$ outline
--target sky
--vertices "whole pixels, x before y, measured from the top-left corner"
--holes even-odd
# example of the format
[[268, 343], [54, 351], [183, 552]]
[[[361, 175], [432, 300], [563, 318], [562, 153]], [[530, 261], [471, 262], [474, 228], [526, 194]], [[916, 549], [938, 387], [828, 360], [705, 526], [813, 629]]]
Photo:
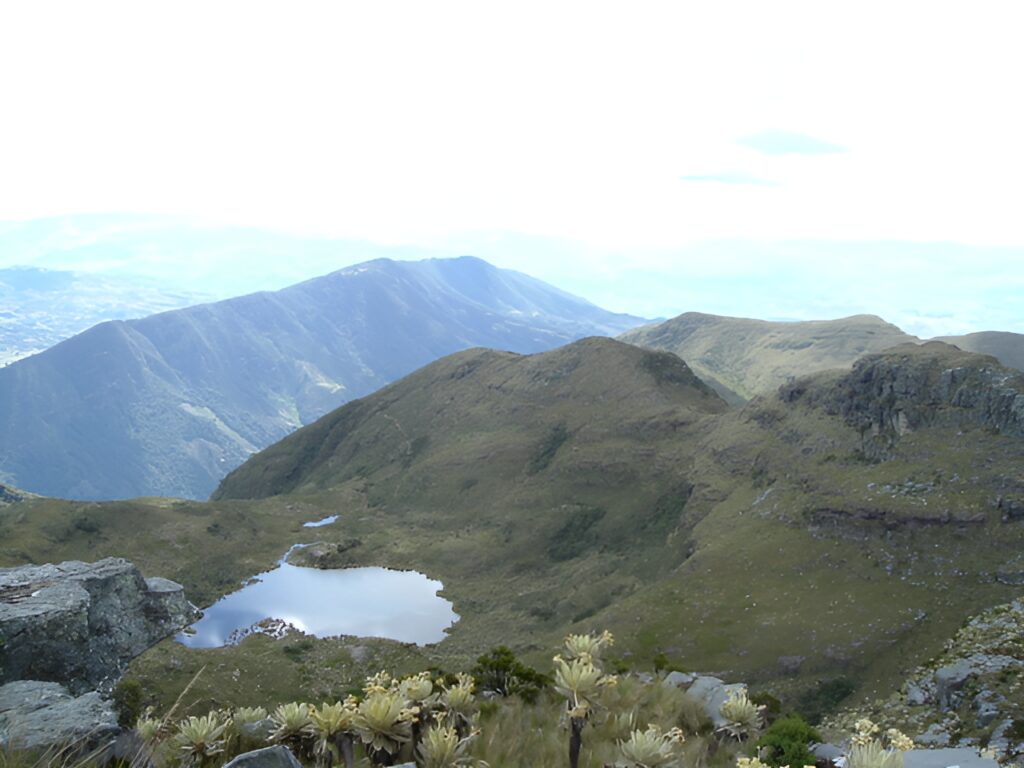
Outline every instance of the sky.
[[[876, 313], [921, 336], [996, 328], [1024, 332], [1023, 110], [1019, 96], [1024, 49], [1019, 43], [1019, 2], [628, 2], [215, 2], [95, 2], [5, 3], [0, 8], [0, 222], [108, 213], [181, 216], [193, 227], [251, 226], [290, 238], [343, 241], [339, 261], [389, 251], [401, 258], [469, 253], [534, 275], [615, 310], [666, 317], [690, 310], [785, 320]], [[315, 247], [308, 260], [294, 252], [287, 267], [297, 279], [325, 270]], [[179, 255], [198, 275], [216, 272], [211, 253]], [[280, 265], [254, 258], [250, 270], [284, 277]], [[8, 247], [0, 266], [32, 259]]]

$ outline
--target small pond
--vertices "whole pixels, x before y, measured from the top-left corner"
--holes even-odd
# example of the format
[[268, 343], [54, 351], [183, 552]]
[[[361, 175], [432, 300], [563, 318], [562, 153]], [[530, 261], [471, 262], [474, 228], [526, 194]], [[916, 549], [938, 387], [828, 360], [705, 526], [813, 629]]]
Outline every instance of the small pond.
[[319, 637], [346, 635], [387, 638], [421, 645], [441, 641], [445, 636], [445, 630], [458, 620], [451, 603], [437, 595], [443, 584], [414, 571], [398, 571], [377, 567], [368, 567], [327, 570], [289, 565], [285, 555], [277, 568], [260, 575], [238, 591], [226, 596], [205, 610], [202, 619], [176, 638], [180, 643], [193, 648], [219, 647], [235, 641], [251, 627], [264, 619], [279, 619], [305, 633]]

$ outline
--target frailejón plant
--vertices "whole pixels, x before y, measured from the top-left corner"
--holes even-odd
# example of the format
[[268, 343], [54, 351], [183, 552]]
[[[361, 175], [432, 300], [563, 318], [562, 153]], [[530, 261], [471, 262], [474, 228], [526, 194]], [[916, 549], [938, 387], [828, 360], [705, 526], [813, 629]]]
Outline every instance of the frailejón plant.
[[680, 748], [685, 739], [681, 729], [674, 728], [664, 733], [656, 725], [649, 725], [645, 731], [634, 730], [628, 740], [618, 742], [623, 760], [616, 762], [616, 768], [657, 768], [674, 764], [678, 765], [681, 758]]

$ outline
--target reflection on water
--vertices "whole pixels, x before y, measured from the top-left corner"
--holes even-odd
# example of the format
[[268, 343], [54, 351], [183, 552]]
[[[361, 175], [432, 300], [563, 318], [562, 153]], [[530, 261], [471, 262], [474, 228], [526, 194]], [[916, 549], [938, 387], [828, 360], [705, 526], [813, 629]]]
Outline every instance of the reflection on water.
[[450, 602], [436, 595], [442, 584], [414, 571], [397, 571], [376, 567], [325, 570], [293, 566], [283, 561], [278, 568], [258, 576], [256, 581], [223, 598], [206, 610], [202, 619], [176, 639], [184, 645], [195, 648], [219, 647], [226, 644], [233, 632], [246, 629], [263, 619], [272, 618], [283, 620], [305, 633], [321, 637], [343, 634], [370, 637], [380, 637], [421, 644], [437, 642], [444, 638], [446, 629], [459, 619]]
[[316, 528], [334, 523], [338, 519], [339, 515], [331, 515], [333, 516], [326, 517], [318, 521], [312, 522], [307, 522], [303, 524], [303, 527], [310, 528]]

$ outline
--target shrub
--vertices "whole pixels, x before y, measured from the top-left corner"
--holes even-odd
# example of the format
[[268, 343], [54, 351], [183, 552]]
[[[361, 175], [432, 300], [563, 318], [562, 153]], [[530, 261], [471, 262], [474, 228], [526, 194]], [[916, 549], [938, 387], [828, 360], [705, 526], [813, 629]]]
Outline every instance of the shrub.
[[507, 646], [497, 646], [488, 653], [477, 658], [476, 664], [471, 672], [478, 689], [495, 693], [504, 696], [517, 695], [529, 702], [535, 701], [538, 693], [551, 682], [546, 676], [520, 662]]
[[775, 721], [755, 744], [761, 750], [763, 759], [771, 766], [797, 766], [812, 765], [817, 761], [809, 747], [810, 743], [821, 742], [821, 735], [798, 714], [791, 714]]
[[132, 728], [144, 713], [144, 690], [141, 683], [137, 679], [131, 678], [123, 678], [114, 688], [112, 694], [113, 703], [119, 725], [123, 728]]

